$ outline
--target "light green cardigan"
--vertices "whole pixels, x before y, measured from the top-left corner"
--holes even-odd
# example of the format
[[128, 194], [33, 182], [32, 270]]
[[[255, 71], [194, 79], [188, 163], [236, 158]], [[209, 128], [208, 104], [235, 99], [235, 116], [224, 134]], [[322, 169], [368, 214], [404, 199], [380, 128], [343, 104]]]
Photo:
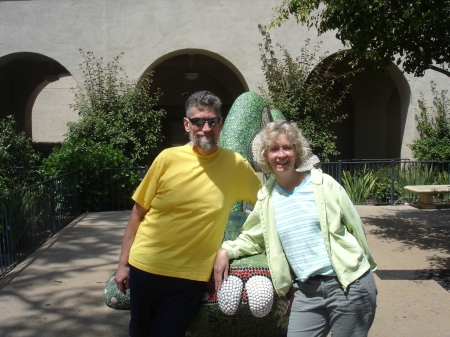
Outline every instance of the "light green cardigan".
[[[317, 169], [313, 169], [311, 173], [314, 195], [319, 215], [321, 230], [331, 263], [344, 290], [354, 281], [362, 275], [370, 268], [376, 271], [377, 265], [369, 250], [362, 222], [356, 210], [344, 189], [330, 176]], [[229, 259], [235, 259], [243, 256], [259, 254], [266, 251], [273, 284], [279, 296], [283, 296], [287, 293], [293, 282], [290, 268], [279, 239], [276, 228], [273, 203], [271, 195], [275, 180], [272, 180], [258, 192], [258, 200], [253, 211], [249, 216], [241, 229], [241, 233], [236, 240], [223, 242], [222, 248], [227, 250]]]

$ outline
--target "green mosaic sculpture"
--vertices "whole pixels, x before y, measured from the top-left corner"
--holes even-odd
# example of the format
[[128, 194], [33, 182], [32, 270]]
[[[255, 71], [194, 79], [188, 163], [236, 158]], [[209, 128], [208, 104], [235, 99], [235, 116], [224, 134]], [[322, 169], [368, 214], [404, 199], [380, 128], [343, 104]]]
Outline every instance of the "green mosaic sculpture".
[[[187, 335], [198, 337], [259, 336], [275, 337], [286, 335], [288, 319], [289, 298], [277, 296], [272, 284], [266, 256], [261, 254], [242, 258], [231, 261], [228, 281], [224, 284], [219, 292], [215, 292], [213, 274], [207, 287], [201, 308], [189, 327]], [[282, 114], [277, 110], [270, 111], [261, 96], [252, 92], [247, 92], [238, 97], [231, 108], [223, 127], [220, 140], [220, 146], [230, 149], [240, 154], [247, 159], [254, 169], [258, 171], [257, 165], [253, 159], [252, 144], [263, 127], [270, 121], [284, 118]], [[232, 206], [225, 233], [224, 240], [232, 240], [236, 238], [247, 217], [242, 201]]]
[[107, 306], [115, 309], [122, 310], [129, 310], [130, 306], [129, 289], [126, 291], [126, 295], [122, 294], [117, 287], [114, 280], [115, 272], [108, 280], [105, 287], [104, 294], [104, 300]]
[[[231, 261], [230, 266], [229, 279], [219, 292], [215, 291], [213, 274], [207, 285], [200, 310], [192, 322], [187, 332], [187, 336], [198, 337], [218, 337], [241, 336], [280, 337], [286, 335], [288, 319], [289, 298], [277, 296], [272, 284], [266, 256], [262, 254], [238, 259]], [[224, 124], [220, 139], [220, 146], [230, 149], [240, 154], [247, 159], [254, 169], [258, 171], [257, 165], [253, 159], [252, 150], [252, 144], [261, 129], [270, 121], [284, 118], [281, 112], [277, 110], [270, 111], [261, 96], [252, 92], [247, 92], [238, 97], [231, 108]], [[245, 211], [243, 201], [233, 204], [225, 231], [224, 240], [233, 240], [238, 236], [240, 230], [248, 215]], [[112, 275], [105, 288], [105, 301], [108, 306], [117, 309], [129, 309], [129, 295], [123, 295], [117, 290]]]

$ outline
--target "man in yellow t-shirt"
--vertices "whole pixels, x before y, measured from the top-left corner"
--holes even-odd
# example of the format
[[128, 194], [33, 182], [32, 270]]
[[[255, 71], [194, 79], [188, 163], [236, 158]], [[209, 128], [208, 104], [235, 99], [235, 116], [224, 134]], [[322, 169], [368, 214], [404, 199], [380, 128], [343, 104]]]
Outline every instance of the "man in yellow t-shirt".
[[155, 160], [133, 196], [135, 203], [125, 231], [119, 263], [115, 279], [118, 288], [123, 292], [130, 287], [130, 336], [175, 337], [184, 337], [189, 324], [198, 309], [205, 284], [210, 278], [216, 255], [221, 243], [231, 206], [237, 201], [244, 200], [254, 205], [261, 183], [257, 175], [245, 159], [232, 151], [218, 146], [219, 137], [223, 121], [221, 114], [221, 100], [208, 91], [201, 91], [190, 96], [186, 103], [186, 115], [184, 125], [191, 141], [188, 145], [166, 149]]

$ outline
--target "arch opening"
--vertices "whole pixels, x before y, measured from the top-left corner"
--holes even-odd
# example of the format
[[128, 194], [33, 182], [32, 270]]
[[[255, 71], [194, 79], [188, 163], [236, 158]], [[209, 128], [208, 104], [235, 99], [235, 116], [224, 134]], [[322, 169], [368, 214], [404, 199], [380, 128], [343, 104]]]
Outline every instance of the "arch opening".
[[[335, 96], [344, 85], [350, 84], [351, 88], [338, 110], [338, 114], [347, 114], [348, 118], [342, 123], [335, 126], [333, 130], [337, 136], [336, 146], [340, 154], [330, 160], [379, 159], [399, 159], [404, 157], [404, 151], [403, 136], [406, 125], [404, 116], [407, 112], [410, 94], [409, 87], [405, 78], [392, 69], [385, 73], [381, 73], [374, 70], [370, 60], [363, 60], [359, 65], [364, 69], [355, 75], [340, 80], [334, 91]], [[337, 63], [334, 72], [338, 74], [349, 70], [349, 59], [345, 58]], [[398, 76], [392, 76], [393, 72]]]
[[3, 56], [0, 60], [0, 119], [13, 114], [17, 122], [19, 132], [25, 132], [26, 136], [32, 137], [32, 108], [37, 97], [43, 88], [48, 84], [59, 80], [59, 78], [70, 75], [65, 67], [55, 60], [46, 56], [40, 54], [28, 52], [21, 52]]
[[164, 138], [162, 148], [184, 144], [189, 141], [183, 126], [182, 120], [185, 115], [185, 102], [189, 95], [200, 90], [209, 90], [222, 99], [222, 113], [225, 118], [235, 99], [244, 92], [248, 91], [248, 87], [239, 71], [230, 63], [217, 54], [202, 50], [181, 50], [166, 55], [155, 61], [145, 72], [154, 71], [152, 87], [161, 89], [163, 93], [158, 108], [164, 108], [168, 113], [164, 120], [163, 129]]

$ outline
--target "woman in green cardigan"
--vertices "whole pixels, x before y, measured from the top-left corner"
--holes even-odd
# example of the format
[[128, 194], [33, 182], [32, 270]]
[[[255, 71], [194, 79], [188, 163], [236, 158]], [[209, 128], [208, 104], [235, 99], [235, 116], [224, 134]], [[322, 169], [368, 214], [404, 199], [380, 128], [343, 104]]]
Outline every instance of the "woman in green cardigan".
[[375, 315], [377, 291], [372, 271], [376, 270], [376, 263], [369, 250], [362, 222], [356, 210], [344, 189], [331, 177], [318, 169], [307, 171], [299, 169], [311, 154], [310, 146], [294, 122], [276, 121], [268, 124], [260, 133], [260, 141], [257, 147], [257, 161], [263, 172], [273, 173], [274, 177], [258, 193], [258, 202], [242, 228], [240, 236], [236, 240], [224, 242], [218, 253], [214, 269], [215, 284], [217, 291], [228, 278], [229, 260], [266, 252], [273, 285], [278, 295], [284, 296], [293, 285], [294, 294], [287, 337], [327, 336], [331, 329], [333, 337], [367, 336]]

